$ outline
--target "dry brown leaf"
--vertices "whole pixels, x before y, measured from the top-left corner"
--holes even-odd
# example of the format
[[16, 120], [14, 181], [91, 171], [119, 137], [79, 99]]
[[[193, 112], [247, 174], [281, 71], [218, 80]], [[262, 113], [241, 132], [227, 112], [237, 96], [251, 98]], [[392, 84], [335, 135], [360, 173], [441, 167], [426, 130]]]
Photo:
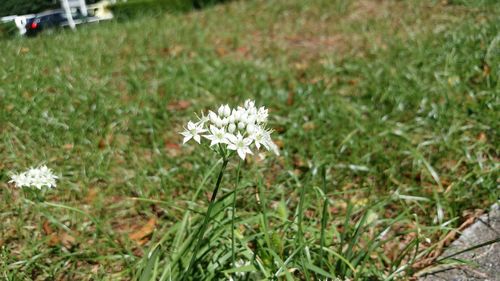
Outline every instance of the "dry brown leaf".
[[64, 247], [68, 249], [73, 248], [71, 247], [75, 244], [76, 240], [73, 236], [70, 235], [65, 232], [64, 232], [59, 235], [59, 237], [61, 242]]
[[145, 244], [149, 239], [145, 239], [152, 234], [155, 228], [156, 224], [156, 218], [151, 218], [146, 224], [137, 231], [129, 235], [129, 238], [134, 241], [141, 245]]
[[170, 142], [166, 142], [165, 144], [165, 148], [170, 156], [175, 157], [179, 155], [180, 155], [181, 151], [181, 146], [177, 143]]
[[64, 144], [63, 147], [64, 150], [72, 150], [74, 147], [74, 145], [70, 143], [66, 143], [68, 144]]
[[54, 232], [51, 227], [49, 222], [46, 220], [45, 220], [42, 226], [43, 230], [46, 235], [49, 235], [53, 233]]
[[291, 91], [288, 94], [287, 100], [287, 104], [288, 106], [292, 106], [294, 103], [294, 101], [295, 93]]
[[50, 237], [50, 239], [48, 243], [49, 246], [54, 246], [59, 244], [60, 242], [60, 240], [58, 236], [51, 227], [49, 222], [46, 220], [45, 220], [42, 226], [43, 230], [45, 234], [46, 235]]
[[56, 233], [52, 233], [50, 236], [50, 241], [49, 239], [48, 245], [52, 247], [58, 245], [60, 242], [60, 240]]
[[309, 219], [313, 219], [315, 216], [315, 212], [312, 210], [306, 210], [304, 213], [305, 217]]
[[483, 132], [482, 132], [478, 135], [477, 140], [480, 142], [486, 142], [487, 140], [487, 135]]
[[304, 168], [308, 168], [307, 163], [298, 155], [294, 155], [293, 158], [293, 163], [294, 167], [301, 169]]
[[284, 146], [284, 142], [280, 140], [274, 140], [274, 142], [278, 147], [278, 148], [282, 149]]
[[96, 187], [91, 187], [88, 191], [84, 201], [85, 201], [86, 204], [90, 204], [93, 203], [98, 193], [98, 191]]
[[309, 122], [304, 123], [302, 127], [303, 127], [304, 131], [310, 131], [315, 129], [316, 127], [314, 122], [311, 121]]
[[99, 144], [98, 142], [98, 147], [99, 149], [103, 149], [109, 146], [111, 143], [113, 139], [113, 135], [111, 134], [109, 134], [105, 137], [100, 139]]
[[305, 62], [298, 62], [294, 64], [295, 69], [300, 70], [306, 70], [309, 66], [308, 62], [304, 61]]
[[488, 64], [484, 64], [483, 67], [483, 76], [489, 76], [491, 72], [491, 69], [489, 65]]
[[185, 110], [189, 108], [191, 106], [191, 102], [186, 100], [178, 100], [180, 101], [175, 101], [171, 102], [167, 105], [167, 109], [173, 111]]
[[222, 57], [228, 54], [228, 50], [223, 47], [218, 47], [217, 49], [216, 47], [216, 52], [219, 57]]
[[176, 56], [180, 54], [184, 49], [182, 46], [178, 45], [175, 45], [167, 49], [168, 50], [168, 54], [175, 57]]
[[133, 249], [132, 252], [134, 255], [134, 256], [138, 257], [142, 257], [144, 254], [144, 252], [142, 248], [138, 247], [137, 247]]
[[245, 55], [249, 52], [249, 48], [244, 46], [237, 48], [236, 50], [239, 54], [244, 55]]

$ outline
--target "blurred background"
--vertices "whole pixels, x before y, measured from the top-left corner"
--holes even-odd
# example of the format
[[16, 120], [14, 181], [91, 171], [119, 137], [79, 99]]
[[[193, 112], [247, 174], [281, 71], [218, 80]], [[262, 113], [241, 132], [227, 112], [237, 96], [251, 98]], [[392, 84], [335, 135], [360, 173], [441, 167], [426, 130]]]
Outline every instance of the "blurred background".
[[187, 12], [194, 9], [198, 9], [222, 2], [227, 2], [227, 0], [32, 0], [7, 0], [0, 2], [0, 38], [7, 38], [19, 35], [35, 35], [44, 30], [68, 26], [72, 28], [79, 24], [82, 24], [109, 20], [115, 17], [122, 19], [129, 19], [140, 15], [153, 16], [168, 12], [174, 13], [179, 12]]

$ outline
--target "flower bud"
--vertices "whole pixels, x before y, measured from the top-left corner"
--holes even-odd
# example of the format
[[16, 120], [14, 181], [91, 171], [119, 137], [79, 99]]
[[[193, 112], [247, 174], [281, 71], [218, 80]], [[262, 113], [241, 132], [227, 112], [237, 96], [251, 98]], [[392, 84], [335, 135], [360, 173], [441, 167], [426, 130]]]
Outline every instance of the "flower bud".
[[209, 117], [210, 121], [214, 124], [216, 124], [216, 122], [218, 118], [217, 114], [213, 113], [215, 112], [210, 111], [209, 113]]
[[238, 125], [239, 130], [240, 129], [244, 129], [246, 125], [244, 122], [239, 122]]
[[228, 126], [228, 130], [231, 134], [232, 133], [236, 130], [236, 125], [234, 123], [230, 123]]
[[255, 115], [257, 114], [257, 110], [254, 106], [253, 108], [249, 108], [247, 111], [249, 115]]
[[234, 114], [235, 121], [240, 121], [241, 119], [241, 113], [240, 111], [236, 111]]
[[221, 128], [222, 126], [223, 128], [223, 122], [219, 117], [217, 121], [216, 119], [216, 123], [215, 123], [217, 127]]
[[254, 124], [256, 120], [256, 117], [253, 115], [249, 115], [247, 119], [247, 123], [250, 124]]
[[248, 117], [248, 113], [245, 111], [244, 110], [241, 114], [240, 121], [246, 122]]
[[245, 108], [247, 109], [251, 108], [255, 106], [255, 102], [251, 100], [246, 100], [244, 103]]
[[224, 126], [228, 125], [229, 121], [228, 118], [223, 118], [222, 121], [222, 125]]
[[246, 128], [246, 129], [248, 133], [248, 134], [252, 134], [255, 130], [255, 126], [252, 124], [248, 124]]
[[236, 120], [235, 119], [234, 113], [232, 116], [231, 114], [228, 118], [229, 123], [235, 123]]
[[229, 106], [229, 105], [226, 104], [224, 107], [224, 115], [225, 117], [229, 117], [231, 114], [231, 110]]
[[224, 107], [222, 104], [218, 109], [218, 114], [219, 116], [223, 116], [224, 114]]

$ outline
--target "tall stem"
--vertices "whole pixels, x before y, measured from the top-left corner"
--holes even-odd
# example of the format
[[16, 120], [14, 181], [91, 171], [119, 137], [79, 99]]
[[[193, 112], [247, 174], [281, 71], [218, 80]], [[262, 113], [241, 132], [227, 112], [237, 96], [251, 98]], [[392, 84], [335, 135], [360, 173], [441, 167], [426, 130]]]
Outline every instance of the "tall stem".
[[235, 254], [235, 226], [234, 222], [235, 218], [236, 203], [237, 195], [237, 190], [239, 186], [240, 174], [241, 163], [241, 159], [239, 159], [237, 171], [236, 182], [235, 188], [233, 194], [232, 213], [231, 211], [232, 237], [231, 235], [232, 242], [232, 246], [231, 250], [232, 256], [232, 266], [235, 267], [235, 259], [236, 261]]
[[322, 178], [323, 195], [324, 197], [322, 214], [321, 223], [320, 246], [320, 268], [322, 268], [323, 264], [324, 251], [323, 249], [325, 245], [325, 233], [327, 224], [328, 216], [328, 200], [326, 186], [326, 170], [324, 165], [321, 170]]
[[[297, 235], [300, 247], [303, 250], [305, 249], [305, 244], [303, 234], [303, 225], [302, 227], [304, 209], [305, 195], [305, 189], [306, 187], [304, 183], [301, 188], [300, 195], [298, 210], [298, 235]], [[306, 279], [306, 280], [310, 280], [309, 272], [308, 271], [305, 266], [304, 255], [302, 251], [300, 258], [303, 268]]]
[[199, 231], [195, 240], [197, 241], [194, 249], [193, 254], [188, 267], [184, 275], [183, 276], [182, 280], [186, 280], [186, 277], [190, 275], [193, 266], [196, 259], [197, 254], [201, 245], [203, 238], [209, 222], [211, 213], [216, 201], [216, 197], [221, 183], [224, 172], [228, 163], [228, 159], [224, 158], [223, 163], [219, 172], [218, 178], [211, 197], [208, 209], [206, 213], [204, 218], [203, 223]]

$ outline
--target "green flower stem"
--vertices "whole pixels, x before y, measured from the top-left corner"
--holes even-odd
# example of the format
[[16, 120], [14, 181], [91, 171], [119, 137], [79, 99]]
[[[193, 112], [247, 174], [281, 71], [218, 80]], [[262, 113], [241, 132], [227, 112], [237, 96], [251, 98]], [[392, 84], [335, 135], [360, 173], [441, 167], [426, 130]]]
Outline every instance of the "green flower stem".
[[223, 162], [219, 173], [216, 184], [211, 197], [208, 209], [205, 215], [203, 223], [199, 231], [195, 240], [197, 241], [194, 249], [193, 254], [188, 267], [181, 280], [186, 280], [187, 276], [189, 276], [196, 260], [196, 256], [202, 243], [203, 237], [208, 226], [209, 221], [212, 210], [215, 205], [216, 201], [216, 197], [222, 180], [223, 175], [228, 163], [228, 159], [224, 157]]
[[321, 223], [320, 245], [320, 267], [321, 269], [323, 265], [324, 249], [323, 251], [325, 244], [325, 233], [327, 224], [328, 216], [328, 199], [326, 185], [326, 170], [325, 166], [322, 166], [321, 172], [322, 180], [323, 194], [324, 198], [322, 214]]
[[236, 181], [233, 197], [231, 217], [232, 231], [232, 237], [231, 235], [232, 242], [232, 246], [231, 250], [232, 256], [232, 266], [235, 267], [235, 260], [236, 262], [235, 253], [235, 226], [234, 222], [235, 218], [236, 203], [237, 195], [237, 190], [239, 186], [240, 174], [241, 163], [241, 159], [239, 159], [238, 163]]

